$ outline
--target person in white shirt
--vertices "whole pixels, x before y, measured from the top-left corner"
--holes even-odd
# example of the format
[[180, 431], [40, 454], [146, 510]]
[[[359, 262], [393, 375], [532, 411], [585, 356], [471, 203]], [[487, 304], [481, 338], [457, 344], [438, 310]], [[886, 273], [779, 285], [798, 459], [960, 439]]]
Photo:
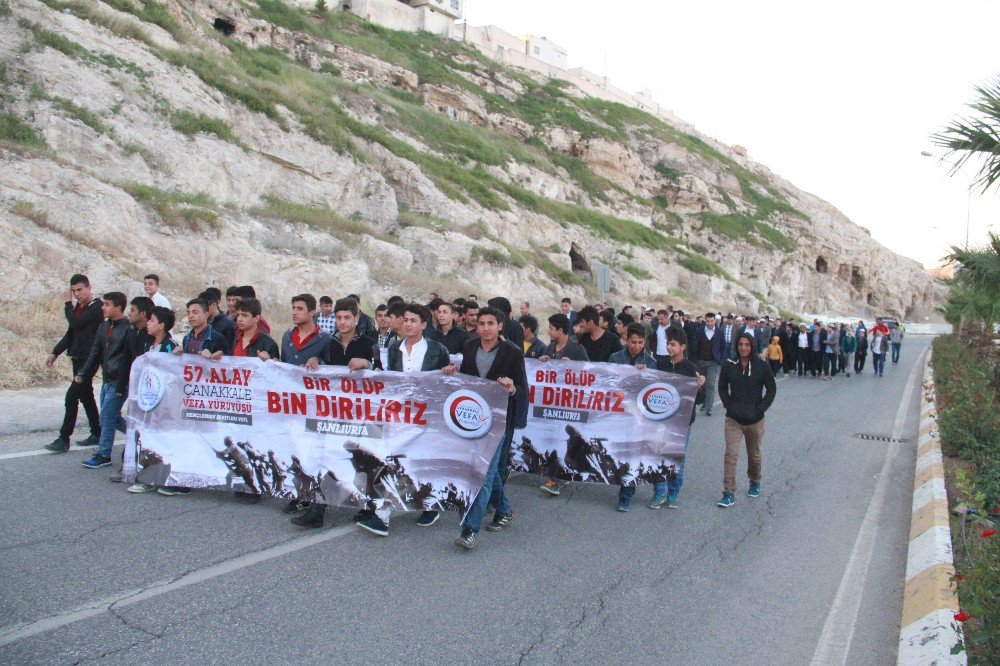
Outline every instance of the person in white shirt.
[[153, 302], [155, 306], [172, 309], [171, 305], [168, 299], [159, 292], [160, 278], [155, 274], [148, 274], [143, 279], [143, 284], [145, 293]]
[[800, 324], [797, 336], [796, 359], [796, 365], [797, 375], [801, 377], [811, 370], [811, 362], [812, 356], [810, 346], [809, 334], [805, 324]]
[[[402, 320], [402, 337], [391, 344], [388, 353], [387, 370], [399, 372], [423, 372], [439, 370], [450, 364], [449, 350], [441, 343], [424, 337], [423, 332], [431, 316], [430, 311], [427, 307], [418, 303], [412, 302], [405, 305]], [[384, 500], [375, 511], [375, 515], [355, 523], [358, 528], [378, 536], [387, 536], [392, 504]], [[430, 508], [433, 504], [433, 498], [429, 498], [417, 522], [417, 526], [428, 527], [439, 519], [439, 512]]]

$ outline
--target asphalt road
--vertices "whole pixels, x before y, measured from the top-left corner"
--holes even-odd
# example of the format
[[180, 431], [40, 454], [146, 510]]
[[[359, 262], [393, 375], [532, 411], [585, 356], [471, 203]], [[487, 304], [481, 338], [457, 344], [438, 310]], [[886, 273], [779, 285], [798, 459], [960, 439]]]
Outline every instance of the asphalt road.
[[[289, 524], [275, 500], [244, 507], [225, 495], [203, 492], [187, 496], [133, 495], [107, 480], [109, 470], [89, 471], [79, 465], [89, 449], [58, 455], [38, 453], [54, 436], [62, 413], [60, 389], [0, 393], [0, 663], [228, 663], [343, 662], [359, 664], [517, 663], [894, 664], [908, 538], [920, 369], [930, 337], [909, 336], [899, 366], [888, 366], [885, 377], [839, 377], [832, 382], [794, 378], [779, 380], [777, 401], [767, 415], [762, 496], [748, 499], [743, 455], [735, 508], [720, 509], [723, 410], [695, 423], [679, 510], [646, 509], [650, 489], [641, 488], [629, 514], [614, 511], [616, 488], [576, 483], [556, 499], [538, 492], [539, 478], [519, 474], [508, 483], [516, 522], [501, 534], [482, 532], [476, 550], [463, 553], [452, 544], [460, 517], [451, 514], [430, 529], [418, 529], [407, 516], [395, 519], [390, 537], [382, 539], [357, 532], [345, 511], [330, 512], [327, 528], [305, 532]], [[857, 438], [858, 432], [910, 440], [899, 445]]]

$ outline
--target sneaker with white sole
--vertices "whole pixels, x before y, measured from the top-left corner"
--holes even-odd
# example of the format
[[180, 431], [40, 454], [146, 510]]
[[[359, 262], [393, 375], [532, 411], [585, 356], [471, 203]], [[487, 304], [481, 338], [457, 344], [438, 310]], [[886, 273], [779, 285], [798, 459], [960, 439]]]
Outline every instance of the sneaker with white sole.
[[662, 493], [655, 493], [651, 501], [648, 505], [650, 509], [658, 509], [662, 507], [666, 499], [666, 495]]
[[677, 497], [677, 493], [668, 493], [667, 497], [666, 502], [667, 507], [671, 509], [678, 509]]
[[472, 550], [475, 546], [476, 533], [467, 527], [463, 527], [460, 536], [454, 541], [455, 545], [466, 550]]
[[560, 495], [561, 489], [561, 484], [551, 478], [546, 481], [546, 483], [540, 486], [540, 490], [554, 496]]
[[761, 490], [761, 484], [758, 482], [751, 482], [747, 493], [749, 497], [759, 497]]
[[486, 526], [486, 530], [493, 532], [499, 532], [512, 524], [513, 518], [512, 514], [510, 515], [505, 515], [495, 514], [492, 521]]
[[356, 527], [375, 535], [383, 537], [388, 537], [389, 529], [387, 524], [376, 516], [368, 520], [356, 523], [355, 524]]
[[440, 512], [436, 511], [424, 510], [418, 518], [416, 525], [420, 527], [428, 527], [434, 524], [440, 517]]
[[127, 488], [127, 492], [138, 494], [143, 493], [150, 492], [157, 489], [153, 484], [140, 483], [135, 483]]
[[106, 457], [96, 454], [89, 458], [83, 461], [82, 464], [85, 468], [92, 469], [97, 469], [111, 466], [111, 459]]
[[717, 504], [717, 506], [724, 508], [732, 507], [735, 503], [734, 494], [729, 492], [724, 492], [721, 499]]

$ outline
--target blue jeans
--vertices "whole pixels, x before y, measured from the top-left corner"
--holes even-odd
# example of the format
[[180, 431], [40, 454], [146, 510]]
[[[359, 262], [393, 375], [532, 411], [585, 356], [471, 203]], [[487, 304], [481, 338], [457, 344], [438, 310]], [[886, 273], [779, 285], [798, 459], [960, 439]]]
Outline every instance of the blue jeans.
[[101, 431], [97, 455], [110, 459], [112, 451], [116, 429], [124, 433], [126, 424], [124, 419], [121, 415], [121, 410], [126, 400], [124, 396], [120, 397], [116, 395], [116, 382], [106, 382], [101, 386], [100, 397], [100, 414], [99, 419]]
[[510, 515], [513, 511], [506, 496], [500, 470], [501, 461], [509, 455], [513, 434], [513, 429], [507, 429], [493, 457], [487, 470], [483, 485], [477, 494], [463, 521], [463, 526], [475, 533], [479, 533], [483, 518], [488, 508], [492, 506], [499, 515]]
[[[675, 478], [662, 482], [655, 483], [653, 489], [654, 495], [666, 493], [676, 496], [680, 491], [683, 483], [685, 462], [686, 462], [688, 446], [690, 441], [691, 433], [690, 426], [687, 431], [684, 447], [684, 456], [676, 472]], [[619, 500], [630, 500], [636, 492], [636, 485], [626, 486], [622, 485], [619, 491]]]
[[882, 375], [884, 371], [885, 357], [886, 356], [883, 352], [882, 354], [872, 354], [873, 366], [874, 372], [878, 375]]
[[901, 343], [891, 343], [892, 363], [896, 364], [899, 360], [901, 347]]

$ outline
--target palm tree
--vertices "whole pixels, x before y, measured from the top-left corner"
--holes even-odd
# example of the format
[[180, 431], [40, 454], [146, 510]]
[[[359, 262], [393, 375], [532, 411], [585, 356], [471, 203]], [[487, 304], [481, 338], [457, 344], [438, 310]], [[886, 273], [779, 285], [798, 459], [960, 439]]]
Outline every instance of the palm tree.
[[971, 159], [982, 162], [972, 185], [977, 186], [984, 192], [1000, 179], [1000, 76], [991, 85], [976, 87], [977, 100], [968, 105], [977, 113], [973, 117], [955, 119], [942, 131], [933, 135], [932, 140], [956, 158], [952, 171], [954, 173]]
[[946, 303], [942, 311], [949, 322], [960, 325], [960, 332], [968, 334], [959, 323], [964, 319], [973, 319], [985, 325], [979, 330], [988, 336], [992, 333], [994, 325], [1000, 321], [1000, 234], [990, 233], [989, 242], [982, 246], [969, 248], [953, 246], [947, 260], [955, 263], [958, 267], [950, 287]]

